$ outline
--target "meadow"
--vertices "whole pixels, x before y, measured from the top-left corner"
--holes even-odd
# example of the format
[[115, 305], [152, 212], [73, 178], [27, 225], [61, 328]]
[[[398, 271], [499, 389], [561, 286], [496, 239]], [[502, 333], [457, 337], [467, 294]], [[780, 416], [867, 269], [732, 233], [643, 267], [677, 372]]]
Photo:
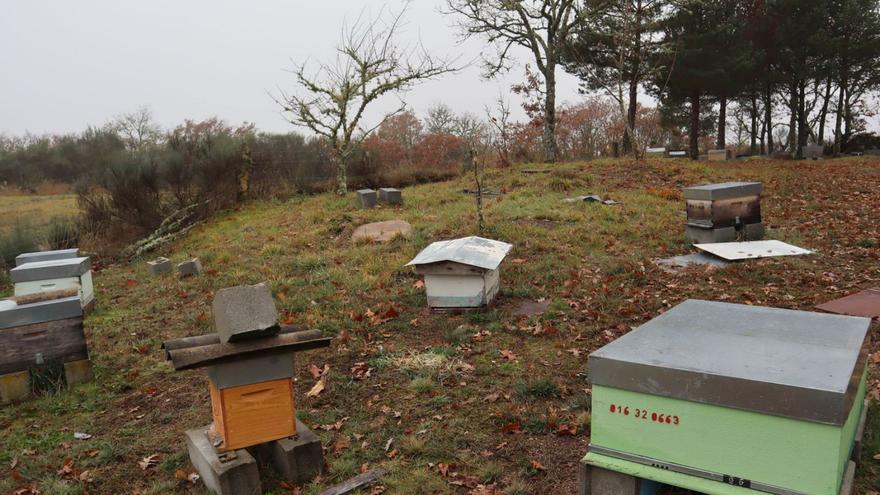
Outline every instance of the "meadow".
[[[0, 410], [0, 494], [22, 490], [45, 495], [204, 493], [202, 485], [186, 479], [191, 472], [182, 432], [211, 422], [207, 381], [203, 371], [174, 373], [161, 348], [163, 340], [212, 332], [211, 300], [216, 289], [268, 280], [284, 323], [317, 329], [334, 338], [332, 347], [297, 355], [296, 401], [299, 417], [321, 436], [329, 471], [314, 483], [299, 488], [267, 475], [263, 491], [274, 494], [315, 494], [366, 469], [380, 466], [390, 470], [382, 482], [387, 494], [565, 494], [575, 492], [576, 467], [590, 440], [590, 386], [583, 375], [589, 353], [686, 299], [695, 298], [809, 310], [818, 304], [880, 282], [879, 159], [850, 158], [810, 162], [756, 159], [716, 164], [683, 160], [603, 160], [555, 165], [535, 164], [488, 170], [484, 185], [500, 194], [484, 198], [485, 236], [515, 245], [501, 269], [502, 291], [496, 305], [485, 312], [462, 315], [433, 314], [426, 310], [424, 288], [413, 270], [403, 265], [431, 241], [478, 234], [474, 197], [462, 191], [474, 187], [469, 177], [404, 188], [404, 206], [359, 210], [352, 195], [301, 195], [285, 200], [252, 202], [221, 213], [157, 254], [179, 261], [197, 255], [207, 270], [202, 276], [182, 279], [169, 275], [151, 279], [141, 259], [131, 263], [103, 263], [95, 275], [98, 304], [84, 323], [96, 377], [92, 383]], [[729, 180], [763, 181], [762, 211], [769, 236], [816, 251], [811, 256], [756, 260], [721, 269], [694, 267], [670, 274], [652, 260], [692, 251], [684, 237], [683, 186]], [[855, 493], [880, 490], [880, 413], [873, 405]], [[414, 236], [385, 244], [353, 243], [350, 235], [359, 224], [400, 218], [413, 224]], [[621, 202], [616, 206], [561, 202], [568, 196], [596, 194]], [[330, 367], [324, 392], [306, 396], [317, 380], [309, 369]], [[517, 309], [528, 300], [548, 303], [544, 314], [519, 315]], [[27, 212], [26, 201], [0, 197], [0, 211], [9, 205]], [[878, 398], [878, 375], [871, 371], [870, 395]], [[45, 208], [63, 208], [64, 198], [44, 201]], [[87, 441], [74, 439], [74, 431], [92, 435]]]

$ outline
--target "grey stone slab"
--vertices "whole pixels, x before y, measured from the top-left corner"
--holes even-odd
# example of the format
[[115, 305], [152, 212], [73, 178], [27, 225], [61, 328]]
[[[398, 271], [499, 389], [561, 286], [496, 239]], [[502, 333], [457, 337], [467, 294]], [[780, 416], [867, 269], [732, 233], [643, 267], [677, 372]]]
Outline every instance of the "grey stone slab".
[[12, 306], [4, 304], [7, 309], [0, 310], [0, 329], [58, 320], [82, 316], [83, 312], [80, 300], [78, 296]]
[[187, 430], [185, 436], [190, 459], [205, 486], [217, 495], [260, 495], [262, 491], [260, 476], [257, 463], [253, 456], [246, 450], [242, 449], [234, 451], [234, 456], [225, 456], [221, 460], [208, 438], [206, 432], [209, 427]]
[[687, 225], [685, 231], [685, 236], [695, 244], [702, 244], [728, 242], [733, 242], [737, 240], [737, 232], [734, 227], [730, 227], [715, 229], [698, 227], [691, 225]]
[[378, 192], [379, 194], [379, 200], [384, 203], [391, 205], [398, 205], [402, 204], [402, 195], [401, 191], [395, 188], [380, 188]]
[[821, 145], [812, 144], [814, 145], [807, 145], [802, 147], [802, 153], [803, 157], [807, 159], [811, 159], [815, 160], [822, 159], [824, 154], [824, 147]]
[[75, 258], [79, 257], [79, 248], [73, 248], [69, 249], [22, 253], [15, 258], [17, 267], [26, 263], [64, 259]]
[[826, 424], [843, 425], [853, 404], [867, 354], [867, 334], [871, 319], [782, 309], [696, 300], [688, 300], [591, 354], [588, 361], [591, 383], [643, 393], [729, 407]]
[[291, 378], [295, 377], [294, 362], [294, 353], [264, 356], [223, 363], [208, 367], [207, 372], [208, 376], [218, 389], [222, 389], [286, 378]]
[[293, 483], [305, 483], [311, 481], [325, 471], [325, 464], [322, 446], [319, 438], [297, 418], [296, 423], [296, 436], [265, 443], [253, 448], [260, 461], [270, 462], [286, 481]]
[[629, 475], [608, 470], [594, 466], [587, 465], [583, 474], [584, 478], [584, 482], [580, 490], [583, 495], [643, 495], [639, 478]]
[[173, 266], [172, 262], [168, 258], [160, 257], [156, 259], [151, 261], [147, 261], [147, 265], [149, 273], [154, 276], [172, 272], [173, 270]]
[[10, 270], [10, 277], [13, 283], [17, 283], [65, 278], [76, 277], [80, 277], [91, 269], [90, 259], [86, 257], [58, 259], [25, 263]]
[[278, 321], [278, 315], [269, 285], [262, 283], [254, 285], [245, 285], [221, 289], [216, 294], [212, 305], [216, 329], [222, 343], [232, 342], [276, 335], [280, 329]]
[[202, 273], [202, 265], [199, 258], [192, 258], [192, 259], [182, 262], [177, 265], [177, 269], [179, 274], [184, 277], [189, 276], [193, 276], [198, 275]]
[[372, 208], [376, 206], [378, 198], [377, 191], [370, 189], [363, 189], [356, 192], [357, 196], [357, 200], [360, 207], [365, 208]]
[[726, 182], [720, 183], [688, 187], [683, 189], [684, 199], [699, 200], [716, 200], [750, 196], [760, 195], [762, 191], [762, 183], [756, 182]]

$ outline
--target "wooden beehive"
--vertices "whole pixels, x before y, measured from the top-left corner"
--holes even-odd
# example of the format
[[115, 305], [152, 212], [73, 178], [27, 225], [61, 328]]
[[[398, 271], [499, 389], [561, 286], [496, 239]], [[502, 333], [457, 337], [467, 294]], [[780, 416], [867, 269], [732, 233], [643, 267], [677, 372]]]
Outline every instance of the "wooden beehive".
[[220, 389], [209, 379], [212, 406], [213, 428], [209, 435], [215, 443], [219, 441], [216, 447], [217, 452], [226, 452], [296, 435], [296, 421], [293, 383], [290, 378], [275, 380]]

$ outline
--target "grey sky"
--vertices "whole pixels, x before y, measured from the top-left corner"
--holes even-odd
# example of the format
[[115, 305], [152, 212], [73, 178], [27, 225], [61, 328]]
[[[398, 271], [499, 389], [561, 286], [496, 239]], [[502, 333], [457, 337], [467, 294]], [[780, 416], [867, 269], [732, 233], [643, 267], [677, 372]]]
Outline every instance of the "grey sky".
[[[293, 89], [291, 75], [283, 70], [304, 59], [330, 60], [344, 21], [356, 19], [363, 9], [376, 14], [384, 4], [394, 11], [402, 7], [402, 0], [238, 0], [153, 0], [141, 2], [114, 0], [6, 0], [0, 16], [0, 64], [4, 74], [0, 81], [0, 134], [77, 132], [89, 125], [100, 125], [116, 115], [149, 105], [158, 121], [169, 128], [186, 118], [201, 119], [216, 115], [232, 124], [251, 121], [264, 131], [288, 131], [294, 128], [282, 119], [277, 105], [267, 93]], [[509, 93], [510, 84], [523, 80], [521, 66], [502, 79], [487, 81], [480, 78], [480, 68], [475, 66], [417, 87], [405, 99], [421, 117], [432, 104], [443, 101], [459, 112], [469, 111], [482, 116], [484, 105], [493, 103], [500, 91], [507, 95], [520, 118], [519, 100]], [[452, 18], [440, 14], [441, 0], [415, 0], [410, 6], [401, 40], [404, 44], [420, 38], [426, 47], [436, 54], [461, 55], [461, 61], [475, 58], [485, 46], [474, 40], [459, 46]], [[560, 73], [559, 102], [578, 100], [576, 79]], [[382, 110], [395, 107], [396, 99], [383, 100], [369, 117], [375, 122]], [[519, 62], [528, 62], [528, 53], [519, 51]]]

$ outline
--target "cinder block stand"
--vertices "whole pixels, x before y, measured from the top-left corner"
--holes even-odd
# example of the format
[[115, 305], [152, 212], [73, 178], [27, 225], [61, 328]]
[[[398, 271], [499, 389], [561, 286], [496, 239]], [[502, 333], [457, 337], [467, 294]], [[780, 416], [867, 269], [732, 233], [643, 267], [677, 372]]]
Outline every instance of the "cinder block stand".
[[198, 257], [193, 259], [182, 262], [177, 265], [177, 269], [181, 277], [195, 276], [202, 273], [202, 265]]
[[63, 366], [67, 385], [72, 387], [78, 384], [89, 382], [93, 379], [92, 369], [90, 361], [89, 359], [66, 362]]
[[589, 465], [580, 462], [578, 476], [578, 495], [653, 495], [659, 493], [661, 485], [655, 482]]
[[0, 404], [4, 405], [9, 404], [27, 399], [30, 393], [29, 376], [27, 371], [23, 371], [0, 375]]
[[286, 481], [293, 483], [305, 483], [312, 480], [324, 472], [325, 465], [322, 446], [319, 438], [297, 418], [296, 425], [297, 435], [292, 437], [266, 443], [252, 448], [259, 461], [270, 463]]
[[380, 188], [378, 192], [380, 201], [386, 204], [391, 205], [402, 205], [402, 196], [401, 191], [395, 188]]
[[356, 191], [358, 204], [361, 208], [372, 208], [376, 206], [377, 202], [378, 196], [376, 191], [371, 189], [364, 189]]
[[149, 273], [153, 276], [157, 276], [162, 274], [169, 273], [173, 271], [173, 266], [171, 260], [163, 257], [160, 257], [152, 261], [148, 261], [147, 265]]
[[207, 488], [217, 495], [260, 495], [262, 491], [260, 477], [257, 463], [253, 456], [246, 450], [242, 449], [234, 451], [231, 455], [218, 456], [206, 433], [209, 427], [204, 427], [186, 431], [186, 439], [190, 460]]

